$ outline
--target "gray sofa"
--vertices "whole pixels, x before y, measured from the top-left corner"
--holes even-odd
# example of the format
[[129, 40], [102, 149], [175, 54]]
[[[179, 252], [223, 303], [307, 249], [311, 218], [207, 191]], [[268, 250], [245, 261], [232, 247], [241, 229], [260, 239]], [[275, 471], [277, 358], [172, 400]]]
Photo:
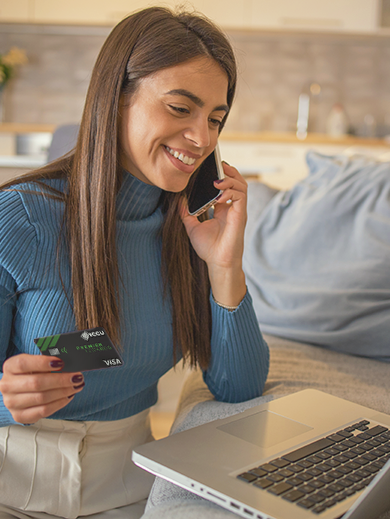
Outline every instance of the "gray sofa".
[[[227, 404], [214, 401], [199, 372], [194, 372], [184, 386], [172, 434], [205, 422], [235, 414], [252, 406], [307, 388], [314, 388], [390, 414], [390, 225], [390, 163], [379, 163], [363, 158], [327, 157], [311, 152], [306, 156], [310, 175], [287, 192], [279, 192], [260, 183], [251, 183], [248, 193], [248, 219], [244, 256], [244, 269], [258, 319], [270, 348], [271, 358], [269, 375], [262, 397], [238, 404]], [[156, 479], [143, 519], [205, 518], [222, 519], [236, 515], [160, 479]], [[390, 519], [390, 511], [382, 517]]]

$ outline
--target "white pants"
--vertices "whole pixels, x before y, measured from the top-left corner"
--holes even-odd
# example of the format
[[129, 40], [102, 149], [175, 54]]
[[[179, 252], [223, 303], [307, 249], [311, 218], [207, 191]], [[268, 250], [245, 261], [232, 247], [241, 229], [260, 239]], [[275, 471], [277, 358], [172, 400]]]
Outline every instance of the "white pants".
[[131, 460], [131, 452], [134, 447], [152, 440], [150, 428], [149, 411], [147, 410], [132, 417], [122, 420], [107, 422], [79, 422], [44, 419], [28, 427], [14, 425], [0, 428], [0, 519], [15, 517], [47, 518], [51, 516], [72, 519], [81, 516], [99, 514], [96, 518], [110, 517], [114, 519], [119, 519], [120, 508], [124, 507], [128, 510], [123, 517], [130, 518], [130, 509], [133, 508], [136, 517], [140, 517], [144, 503], [138, 503], [147, 497], [154, 479], [151, 475], [136, 467]]

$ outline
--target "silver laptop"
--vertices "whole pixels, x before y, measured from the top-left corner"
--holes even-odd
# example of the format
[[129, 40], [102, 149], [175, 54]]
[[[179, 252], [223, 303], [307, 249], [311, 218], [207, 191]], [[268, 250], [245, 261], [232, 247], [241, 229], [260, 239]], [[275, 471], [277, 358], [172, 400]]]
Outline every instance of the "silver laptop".
[[244, 518], [265, 519], [306, 519], [321, 518], [368, 519], [377, 517], [390, 507], [390, 416], [310, 388], [255, 407], [225, 419], [215, 421], [136, 448], [133, 453], [133, 461], [142, 468], [222, 506]]

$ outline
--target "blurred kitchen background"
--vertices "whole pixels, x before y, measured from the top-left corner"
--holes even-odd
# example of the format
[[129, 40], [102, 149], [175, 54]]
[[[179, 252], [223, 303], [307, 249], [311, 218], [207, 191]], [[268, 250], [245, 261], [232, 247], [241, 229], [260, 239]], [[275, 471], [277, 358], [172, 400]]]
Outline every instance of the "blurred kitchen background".
[[[280, 189], [288, 189], [307, 174], [304, 157], [310, 147], [324, 153], [363, 154], [373, 156], [380, 160], [390, 160], [390, 0], [253, 0], [194, 0], [179, 4], [201, 11], [222, 26], [232, 41], [239, 62], [239, 85], [236, 101], [221, 139], [222, 156], [250, 177], [262, 180]], [[0, 0], [0, 54], [4, 55], [13, 47], [24, 49], [29, 62], [16, 68], [15, 74], [0, 91], [2, 111], [0, 126], [0, 182], [45, 163], [53, 131], [58, 125], [79, 122], [92, 67], [102, 44], [114, 25], [133, 10], [150, 5], [176, 6], [176, 1], [150, 2], [139, 0]], [[163, 393], [169, 396], [156, 407], [170, 420], [178, 389], [170, 384], [162, 381]]]

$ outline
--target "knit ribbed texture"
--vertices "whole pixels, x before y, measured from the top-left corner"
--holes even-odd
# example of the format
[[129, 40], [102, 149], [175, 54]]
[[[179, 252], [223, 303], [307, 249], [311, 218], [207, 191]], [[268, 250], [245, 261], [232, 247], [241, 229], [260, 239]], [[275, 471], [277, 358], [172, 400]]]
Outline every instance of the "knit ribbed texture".
[[[118, 420], [135, 414], [157, 402], [157, 380], [173, 366], [172, 321], [170, 299], [164, 300], [161, 273], [161, 242], [160, 231], [163, 219], [159, 203], [161, 189], [145, 184], [126, 172], [117, 203], [117, 248], [119, 268], [122, 316], [121, 326], [124, 366], [84, 373], [86, 386], [65, 408], [54, 414], [53, 418], [73, 420]], [[23, 185], [24, 192], [4, 192], [0, 194], [0, 360], [2, 364], [9, 352], [39, 354], [33, 338], [75, 331], [74, 314], [61, 286], [57, 261], [57, 242], [63, 214], [63, 203], [26, 192], [36, 187]], [[213, 318], [212, 343], [212, 361], [205, 375], [206, 382], [217, 399], [232, 402], [242, 401], [259, 395], [264, 385], [268, 369], [268, 349], [261, 336], [249, 293], [236, 311], [230, 312], [211, 302]], [[60, 260], [61, 273], [67, 292], [71, 296], [70, 266], [64, 254]], [[0, 399], [0, 425], [15, 423]], [[63, 181], [49, 181], [56, 189], [63, 189]]]

